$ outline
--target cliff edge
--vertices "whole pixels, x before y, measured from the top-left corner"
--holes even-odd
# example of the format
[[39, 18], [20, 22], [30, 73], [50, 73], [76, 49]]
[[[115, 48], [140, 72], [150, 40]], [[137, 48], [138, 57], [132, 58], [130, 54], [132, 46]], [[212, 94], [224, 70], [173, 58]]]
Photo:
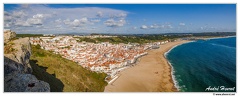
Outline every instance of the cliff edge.
[[38, 80], [35, 76], [30, 73], [32, 73], [32, 69], [29, 63], [29, 61], [31, 54], [31, 46], [29, 40], [29, 38], [25, 38], [15, 39], [16, 37], [16, 33], [9, 30], [4, 32], [4, 92], [50, 92], [50, 88], [49, 84], [43, 81]]

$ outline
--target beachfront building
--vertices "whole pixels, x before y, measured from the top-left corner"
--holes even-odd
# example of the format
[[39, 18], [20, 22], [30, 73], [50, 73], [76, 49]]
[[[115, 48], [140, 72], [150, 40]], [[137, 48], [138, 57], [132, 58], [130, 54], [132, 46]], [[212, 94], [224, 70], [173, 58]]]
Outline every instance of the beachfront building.
[[30, 42], [34, 45], [40, 44], [38, 45], [40, 45], [42, 49], [53, 51], [54, 53], [59, 54], [64, 58], [71, 60], [78, 63], [80, 65], [90, 70], [98, 72], [102, 72], [107, 73], [110, 77], [114, 77], [118, 72], [124, 69], [134, 63], [135, 63], [138, 58], [142, 56], [147, 54], [146, 50], [150, 48], [152, 45], [150, 44], [140, 45], [136, 43], [122, 44], [124, 43], [116, 44], [112, 44], [108, 42], [103, 42], [95, 44], [96, 43], [81, 42], [77, 42], [75, 37], [71, 36], [57, 36], [55, 37], [32, 37], [30, 38]]

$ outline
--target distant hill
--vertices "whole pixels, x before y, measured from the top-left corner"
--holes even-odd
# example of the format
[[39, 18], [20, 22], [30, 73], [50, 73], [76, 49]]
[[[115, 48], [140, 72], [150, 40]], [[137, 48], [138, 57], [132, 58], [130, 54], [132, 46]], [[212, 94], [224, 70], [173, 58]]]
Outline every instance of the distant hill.
[[42, 34], [16, 34], [16, 36], [17, 38], [22, 37], [22, 38], [25, 37], [39, 37], [44, 35]]

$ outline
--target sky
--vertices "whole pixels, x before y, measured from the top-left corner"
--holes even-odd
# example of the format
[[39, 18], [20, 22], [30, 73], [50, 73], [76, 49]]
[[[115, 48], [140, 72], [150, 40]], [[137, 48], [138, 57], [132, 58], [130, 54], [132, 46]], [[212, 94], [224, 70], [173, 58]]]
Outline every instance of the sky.
[[173, 33], [185, 33], [208, 32], [236, 32], [236, 4], [4, 4], [4, 29], [11, 29], [17, 33], [30, 34], [56, 34], [79, 33], [101, 33], [124, 34], [150, 34]]

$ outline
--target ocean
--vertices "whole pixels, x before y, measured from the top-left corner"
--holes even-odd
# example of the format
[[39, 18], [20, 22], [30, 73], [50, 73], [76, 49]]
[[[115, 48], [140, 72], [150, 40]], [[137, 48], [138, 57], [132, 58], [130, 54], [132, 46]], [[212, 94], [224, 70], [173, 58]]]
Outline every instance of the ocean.
[[175, 84], [179, 91], [186, 92], [236, 92], [236, 37], [231, 37], [227, 38], [221, 38], [206, 40], [200, 40], [193, 42], [187, 43], [177, 46], [171, 50], [167, 53], [166, 52], [166, 57], [173, 68], [172, 73]]

